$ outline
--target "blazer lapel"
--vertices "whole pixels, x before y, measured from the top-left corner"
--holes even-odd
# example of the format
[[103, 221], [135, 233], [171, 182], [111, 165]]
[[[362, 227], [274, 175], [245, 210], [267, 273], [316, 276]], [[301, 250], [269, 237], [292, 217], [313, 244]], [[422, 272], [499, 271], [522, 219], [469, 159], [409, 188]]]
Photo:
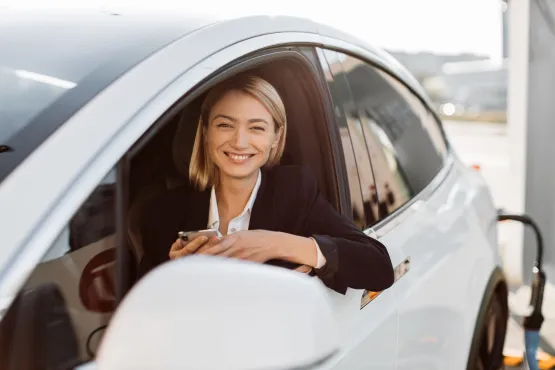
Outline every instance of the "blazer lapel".
[[[276, 216], [276, 202], [280, 201], [279, 199], [275, 199], [275, 182], [272, 178], [272, 174], [270, 171], [262, 172], [262, 181], [253, 208], [250, 221], [249, 229], [254, 230], [259, 229], [273, 231], [278, 231], [279, 227]], [[266, 264], [292, 269], [296, 268], [300, 265], [294, 263], [282, 260], [271, 260], [266, 262]], [[288, 200], [280, 200], [284, 202]]]
[[271, 175], [266, 171], [262, 171], [262, 181], [255, 200], [252, 211], [249, 226], [250, 230], [262, 229], [269, 230], [275, 230], [276, 227], [274, 213], [272, 212], [274, 199], [273, 194], [273, 187], [271, 181]]

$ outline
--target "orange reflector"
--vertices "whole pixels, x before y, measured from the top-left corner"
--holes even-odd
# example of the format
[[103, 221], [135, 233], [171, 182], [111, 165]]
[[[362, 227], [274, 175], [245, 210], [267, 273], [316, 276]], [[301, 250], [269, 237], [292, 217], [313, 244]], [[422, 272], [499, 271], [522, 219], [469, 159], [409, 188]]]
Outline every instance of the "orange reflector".
[[523, 363], [524, 359], [523, 354], [513, 353], [509, 355], [507, 354], [504, 355], [504, 366], [515, 367], [519, 366]]
[[546, 370], [553, 369], [554, 366], [555, 368], [555, 357], [552, 356], [544, 352], [540, 351], [538, 351], [537, 355], [538, 363], [538, 367], [542, 370]]
[[480, 171], [481, 170], [481, 166], [477, 164], [473, 164], [472, 166], [471, 164], [471, 168], [477, 171]]
[[[552, 370], [555, 366], [555, 357], [552, 356], [542, 351], [538, 351], [537, 355], [538, 365], [539, 369], [544, 370]], [[509, 351], [514, 353], [504, 355], [504, 366], [514, 367], [521, 366], [524, 362], [524, 354], [519, 354]]]

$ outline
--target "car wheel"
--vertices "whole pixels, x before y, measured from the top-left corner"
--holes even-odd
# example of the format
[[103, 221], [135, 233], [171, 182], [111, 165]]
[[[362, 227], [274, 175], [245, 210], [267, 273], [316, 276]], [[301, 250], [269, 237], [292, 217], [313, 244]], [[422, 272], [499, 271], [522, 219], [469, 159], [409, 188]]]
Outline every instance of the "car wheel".
[[483, 322], [479, 336], [479, 344], [477, 348], [477, 356], [474, 357], [476, 361], [473, 368], [477, 370], [494, 370], [503, 369], [503, 350], [507, 326], [507, 313], [498, 294], [494, 294], [488, 305], [485, 318]]

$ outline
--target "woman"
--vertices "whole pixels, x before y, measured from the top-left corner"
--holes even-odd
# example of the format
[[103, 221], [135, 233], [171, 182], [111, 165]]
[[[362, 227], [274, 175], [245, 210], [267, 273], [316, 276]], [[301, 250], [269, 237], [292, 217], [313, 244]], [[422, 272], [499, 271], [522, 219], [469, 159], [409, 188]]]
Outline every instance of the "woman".
[[[189, 179], [192, 186], [171, 191], [156, 199], [147, 206], [141, 224], [141, 232], [145, 254], [142, 269], [146, 269], [170, 259], [180, 258], [193, 254], [223, 256], [288, 267], [315, 274], [329, 287], [344, 294], [348, 287], [378, 291], [388, 288], [393, 282], [393, 269], [387, 250], [381, 243], [367, 236], [355, 227], [351, 221], [337, 212], [319, 193], [316, 181], [307, 168], [296, 166], [277, 166], [285, 146], [286, 134], [286, 117], [283, 102], [271, 84], [261, 78], [249, 75], [238, 75], [213, 88], [208, 94], [202, 106], [189, 171]], [[188, 243], [175, 239], [178, 232], [201, 230], [207, 228], [217, 230], [220, 237], [198, 237]]]

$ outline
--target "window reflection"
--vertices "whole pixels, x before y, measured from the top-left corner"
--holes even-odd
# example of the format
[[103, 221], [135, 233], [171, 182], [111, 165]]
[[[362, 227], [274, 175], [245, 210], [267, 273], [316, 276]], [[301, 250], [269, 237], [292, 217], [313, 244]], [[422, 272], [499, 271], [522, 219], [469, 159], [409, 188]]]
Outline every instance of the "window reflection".
[[[353, 218], [356, 224], [362, 228], [370, 227], [378, 220], [379, 204], [374, 177], [357, 108], [345, 77], [343, 62], [349, 61], [346, 56], [335, 52], [326, 50], [325, 57], [329, 65], [327, 76], [332, 92], [334, 103], [342, 114], [342, 118], [338, 122], [340, 130], [348, 174], [348, 178], [353, 212]], [[329, 70], [333, 76], [330, 75]]]
[[116, 170], [112, 169], [79, 208], [35, 268], [16, 298], [0, 321], [0, 369], [63, 369], [70, 368], [93, 357], [98, 347], [105, 328], [115, 308], [115, 271], [116, 223], [115, 216], [116, 194]]
[[430, 111], [408, 88], [383, 71], [351, 56], [345, 56], [343, 63], [346, 78], [351, 89], [370, 157], [375, 178], [378, 197], [378, 218], [382, 219], [403, 205], [413, 196], [427, 186], [442, 166], [446, 155], [446, 144], [441, 130]]
[[76, 86], [73, 82], [34, 72], [23, 70], [9, 68], [0, 66], [0, 144], [4, 144], [27, 125], [38, 113], [51, 104], [68, 90]]

